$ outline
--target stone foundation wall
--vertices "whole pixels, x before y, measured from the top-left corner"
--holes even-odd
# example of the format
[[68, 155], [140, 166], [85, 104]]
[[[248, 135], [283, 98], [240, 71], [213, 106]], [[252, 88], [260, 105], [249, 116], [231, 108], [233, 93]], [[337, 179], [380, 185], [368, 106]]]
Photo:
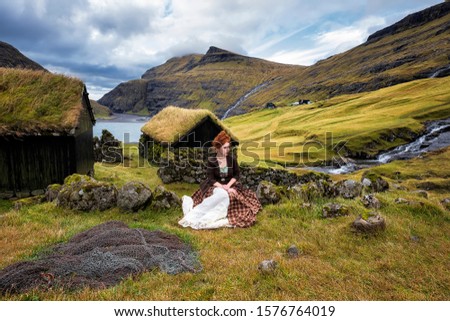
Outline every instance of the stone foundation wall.
[[[311, 172], [306, 174], [300, 175], [281, 169], [266, 168], [258, 167], [240, 166], [240, 178], [239, 180], [243, 185], [256, 191], [258, 184], [263, 180], [271, 182], [277, 185], [289, 187], [302, 183], [304, 183], [321, 179], [329, 180], [329, 176], [325, 174]], [[205, 163], [198, 163], [192, 166], [192, 162], [186, 163], [171, 161], [167, 164], [159, 168], [157, 172], [158, 175], [164, 183], [180, 182], [195, 183], [199, 183], [206, 179], [206, 168]]]

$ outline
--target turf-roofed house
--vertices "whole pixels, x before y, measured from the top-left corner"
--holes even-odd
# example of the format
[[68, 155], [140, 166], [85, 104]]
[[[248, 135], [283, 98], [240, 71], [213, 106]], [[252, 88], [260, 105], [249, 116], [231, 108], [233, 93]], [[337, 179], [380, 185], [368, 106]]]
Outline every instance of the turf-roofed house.
[[93, 174], [94, 163], [93, 144], [93, 127], [95, 120], [86, 89], [81, 80], [61, 75], [57, 75], [44, 71], [37, 71], [21, 69], [0, 68], [0, 197], [24, 197], [43, 193], [48, 184], [62, 183], [65, 177], [73, 173], [88, 174]]
[[[171, 106], [168, 106], [150, 119], [141, 129], [142, 133], [140, 141], [140, 153], [151, 162], [159, 165], [166, 170], [171, 167], [174, 167], [180, 177], [174, 180], [181, 180], [192, 182], [192, 175], [195, 175], [195, 169], [200, 171], [206, 158], [211, 152], [211, 143], [217, 134], [224, 130], [231, 136], [231, 145], [234, 147], [239, 144], [239, 140], [232, 133], [211, 111], [203, 109], [188, 109]], [[164, 182], [168, 182], [172, 179], [163, 179]], [[187, 173], [191, 168], [194, 172]]]

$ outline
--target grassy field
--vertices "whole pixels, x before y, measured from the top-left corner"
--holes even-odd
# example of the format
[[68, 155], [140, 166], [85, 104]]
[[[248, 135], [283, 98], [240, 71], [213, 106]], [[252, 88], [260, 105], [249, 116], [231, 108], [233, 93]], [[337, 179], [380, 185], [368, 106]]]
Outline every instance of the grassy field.
[[[86, 289], [70, 292], [55, 288], [47, 292], [32, 291], [25, 294], [2, 297], [2, 300], [450, 300], [449, 251], [449, 232], [450, 215], [438, 201], [449, 196], [450, 171], [448, 163], [450, 148], [409, 161], [398, 161], [373, 169], [387, 177], [391, 185], [398, 184], [414, 190], [420, 183], [433, 182], [428, 199], [410, 195], [407, 191], [394, 189], [377, 195], [383, 205], [380, 212], [387, 220], [387, 230], [382, 234], [371, 236], [361, 236], [350, 231], [349, 225], [364, 208], [359, 200], [335, 200], [349, 205], [351, 216], [334, 219], [321, 219], [321, 208], [329, 199], [316, 199], [310, 208], [301, 208], [301, 201], [283, 201], [276, 205], [265, 206], [258, 216], [256, 225], [246, 229], [228, 229], [197, 231], [180, 227], [177, 223], [182, 214], [180, 209], [157, 212], [146, 210], [131, 214], [122, 213], [117, 209], [100, 212], [84, 213], [58, 208], [52, 202], [13, 210], [11, 201], [0, 201], [0, 269], [17, 261], [32, 259], [53, 244], [66, 241], [72, 236], [91, 227], [109, 220], [120, 220], [135, 228], [159, 229], [178, 235], [193, 245], [200, 255], [203, 271], [196, 274], [187, 273], [171, 276], [157, 271], [149, 272], [124, 280], [116, 286], [101, 290]], [[97, 162], [95, 169], [97, 179], [113, 182], [120, 186], [129, 180], [139, 180], [153, 187], [161, 183], [156, 174], [156, 168], [138, 162], [136, 146], [131, 145], [125, 154], [132, 158], [123, 166], [106, 166]], [[276, 273], [269, 275], [260, 274], [256, 266], [264, 259], [274, 259], [279, 263]], [[199, 185], [179, 183], [165, 185], [179, 195], [192, 193]], [[422, 207], [393, 203], [398, 196], [423, 202]], [[286, 257], [286, 249], [294, 243], [301, 251], [300, 257], [293, 259]], [[362, 173], [356, 172], [348, 176], [359, 180]], [[412, 241], [411, 236], [419, 236], [419, 241]], [[333, 179], [340, 179], [346, 176], [337, 176]]]
[[[263, 110], [229, 118], [223, 121], [240, 140], [239, 153], [241, 161], [257, 164], [256, 159], [262, 162], [286, 165], [311, 164], [330, 160], [338, 154], [336, 146], [345, 143], [345, 148], [352, 153], [363, 151], [370, 156], [405, 143], [408, 135], [420, 133], [424, 128], [423, 123], [428, 120], [450, 118], [450, 77], [443, 78], [418, 80], [367, 93], [344, 95], [312, 104]], [[346, 151], [342, 149], [339, 154], [346, 157]], [[402, 136], [392, 140], [383, 137]]]

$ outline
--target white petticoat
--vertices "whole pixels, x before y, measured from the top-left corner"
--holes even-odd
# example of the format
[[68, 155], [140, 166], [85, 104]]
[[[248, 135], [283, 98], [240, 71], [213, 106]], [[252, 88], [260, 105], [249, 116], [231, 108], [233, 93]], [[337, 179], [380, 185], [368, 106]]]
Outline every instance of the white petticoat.
[[184, 216], [178, 223], [184, 227], [190, 227], [194, 229], [212, 229], [224, 227], [232, 227], [229, 222], [227, 216], [228, 207], [230, 202], [228, 193], [222, 188], [215, 188], [211, 196], [206, 198], [193, 209], [193, 199], [185, 194], [182, 198], [182, 208]]

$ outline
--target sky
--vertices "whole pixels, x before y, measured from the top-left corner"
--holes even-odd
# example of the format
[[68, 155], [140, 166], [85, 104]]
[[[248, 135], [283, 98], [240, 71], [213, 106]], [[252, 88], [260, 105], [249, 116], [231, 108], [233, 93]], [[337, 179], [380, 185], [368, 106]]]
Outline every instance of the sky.
[[84, 81], [92, 99], [98, 99], [122, 82], [139, 78], [148, 69], [162, 64], [170, 58], [195, 53], [204, 54], [211, 45], [241, 54], [287, 64], [311, 65], [320, 60], [352, 48], [364, 42], [370, 34], [399, 20], [409, 14], [442, 2], [434, 0], [343, 0], [337, 1], [311, 0], [139, 0], [0, 0], [0, 40], [9, 43], [28, 57], [52, 72], [77, 77]]

